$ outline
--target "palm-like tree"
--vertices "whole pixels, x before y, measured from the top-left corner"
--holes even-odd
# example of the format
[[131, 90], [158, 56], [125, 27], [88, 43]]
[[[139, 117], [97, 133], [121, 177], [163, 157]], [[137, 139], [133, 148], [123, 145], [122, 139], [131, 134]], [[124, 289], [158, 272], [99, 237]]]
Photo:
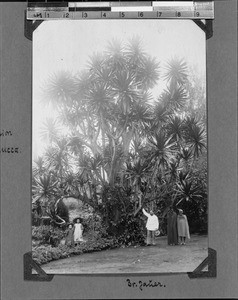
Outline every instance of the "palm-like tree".
[[79, 155], [83, 155], [84, 151], [84, 143], [82, 139], [80, 137], [73, 134], [71, 134], [68, 138], [68, 143], [67, 141], [66, 147], [68, 147], [69, 148], [71, 153], [76, 157]]
[[148, 144], [151, 149], [151, 153], [149, 156], [151, 160], [155, 162], [157, 167], [161, 167], [165, 170], [169, 165], [176, 151], [174, 147], [176, 143], [172, 141], [172, 137], [168, 138], [164, 132], [160, 131], [159, 133], [155, 133], [153, 136], [148, 139]]
[[46, 141], [51, 144], [56, 141], [58, 140], [60, 133], [60, 127], [58, 121], [52, 118], [46, 118], [46, 119], [42, 126], [40, 134], [42, 139]]
[[151, 130], [154, 131], [162, 127], [162, 126], [166, 121], [168, 117], [168, 116], [172, 115], [172, 111], [168, 110], [168, 108], [166, 104], [161, 101], [161, 97], [155, 102], [153, 109], [152, 119], [151, 124]]
[[179, 116], [175, 115], [171, 116], [169, 116], [166, 123], [166, 130], [168, 135], [172, 137], [173, 140], [178, 142], [179, 141], [183, 138], [184, 120], [182, 120]]
[[176, 188], [177, 194], [177, 196], [179, 200], [176, 203], [176, 205], [180, 204], [183, 201], [192, 201], [198, 199], [202, 199], [203, 195], [202, 191], [199, 185], [197, 185], [194, 181], [192, 176], [188, 172], [184, 173], [181, 172], [179, 175], [179, 180], [176, 185], [177, 185], [177, 190]]
[[33, 170], [33, 177], [37, 177], [43, 175], [46, 170], [45, 166], [45, 162], [43, 157], [38, 157], [37, 159], [33, 161], [32, 172]]
[[159, 79], [159, 75], [160, 75], [159, 69], [160, 65], [159, 64], [155, 58], [147, 57], [146, 57], [143, 62], [143, 63], [138, 69], [137, 73], [137, 77], [136, 79], [139, 83], [139, 88], [146, 90], [150, 89], [148, 88], [153, 88]]
[[[143, 199], [143, 194], [142, 192], [144, 183], [148, 182], [149, 177], [150, 179], [151, 173], [151, 166], [146, 159], [145, 159], [138, 157], [134, 157], [134, 159], [129, 161], [126, 163], [126, 167], [124, 175], [125, 175], [125, 179], [128, 183], [128, 186], [132, 187], [131, 188], [131, 193], [132, 199], [135, 205], [135, 209], [134, 213], [136, 214], [138, 209], [140, 209], [142, 205]], [[136, 205], [138, 202], [138, 206]]]
[[63, 173], [66, 171], [70, 170], [69, 156], [67, 150], [67, 140], [64, 138], [60, 139], [62, 140], [57, 140], [54, 144], [54, 145], [48, 148], [45, 154], [45, 161], [48, 169], [53, 171], [57, 173], [60, 179], [64, 178], [63, 177]]
[[[191, 166], [206, 146], [206, 134], [205, 127], [196, 120], [191, 118], [184, 118], [189, 114], [181, 115], [188, 106], [188, 94], [186, 88], [188, 84], [188, 68], [185, 60], [173, 58], [166, 64], [162, 76], [159, 62], [145, 52], [139, 39], [134, 38], [126, 44], [116, 41], [110, 41], [106, 52], [93, 54], [89, 60], [87, 68], [74, 75], [67, 72], [62, 72], [57, 75], [52, 75], [45, 90], [49, 102], [54, 103], [61, 121], [67, 129], [69, 133], [68, 137], [53, 139], [56, 135], [52, 125], [51, 136], [52, 144], [45, 153], [44, 160], [44, 166], [49, 168], [64, 186], [65, 190], [92, 205], [96, 209], [98, 195], [105, 207], [116, 200], [126, 205], [131, 202], [132, 196], [142, 190], [145, 196], [151, 188], [154, 199], [165, 199], [169, 198], [184, 199], [193, 199], [199, 196], [199, 189], [194, 177], [186, 178], [181, 181], [178, 175], [180, 171], [191, 171]], [[157, 99], [153, 102], [152, 89], [162, 79], [166, 81], [166, 88]], [[127, 196], [129, 201], [120, 200], [119, 191], [125, 189], [129, 191]], [[75, 167], [71, 168], [72, 161]], [[118, 210], [119, 205], [113, 208]]]
[[49, 206], [51, 200], [55, 197], [58, 192], [57, 186], [58, 184], [58, 180], [56, 179], [50, 174], [46, 173], [38, 177], [34, 177], [34, 182], [32, 188], [33, 199], [32, 202], [33, 206], [37, 206], [38, 208], [38, 213], [44, 217], [49, 217], [47, 213], [47, 209]]
[[126, 165], [126, 173], [125, 171], [126, 178], [130, 181], [130, 185], [134, 187], [136, 191], [139, 191], [142, 182], [146, 180], [148, 176], [151, 172], [150, 171], [151, 165], [147, 163], [149, 162], [147, 160], [140, 158], [135, 158], [134, 161], [127, 162]]
[[188, 171], [190, 167], [191, 165], [192, 167], [192, 165], [191, 161], [192, 162], [194, 158], [194, 155], [192, 149], [189, 148], [191, 147], [184, 147], [186, 148], [181, 148], [180, 151], [179, 156], [179, 160], [180, 164], [185, 171]]
[[108, 43], [108, 45], [106, 53], [106, 64], [114, 71], [119, 70], [119, 71], [125, 68], [126, 64], [125, 48], [119, 40], [114, 39]]
[[44, 98], [43, 98], [46, 103], [51, 104], [59, 108], [66, 105], [66, 106], [72, 101], [75, 94], [76, 94], [77, 88], [77, 83], [74, 77], [70, 73], [65, 71], [61, 71], [60, 73], [51, 75], [49, 79], [45, 84], [43, 87], [43, 94]]
[[167, 82], [168, 86], [173, 89], [180, 86], [184, 85], [186, 83], [188, 75], [188, 69], [186, 61], [183, 59], [179, 59], [175, 57], [176, 58], [172, 58], [169, 62], [168, 61], [164, 68], [165, 70], [165, 72], [163, 76]]
[[141, 39], [137, 36], [133, 36], [128, 42], [125, 48], [125, 55], [128, 62], [132, 67], [132, 69], [136, 70], [137, 67], [142, 65], [147, 56], [143, 48]]
[[114, 94], [114, 96], [117, 100], [118, 106], [119, 104], [122, 110], [124, 114], [129, 114], [130, 112], [134, 102], [137, 102], [141, 100], [141, 94], [137, 89], [138, 86], [128, 68], [127, 70], [123, 70], [117, 73], [116, 77], [114, 78], [112, 86], [112, 90]]
[[37, 185], [33, 186], [33, 194], [37, 195], [37, 199], [45, 199], [49, 198], [55, 194], [56, 193], [56, 189], [58, 182], [58, 180], [54, 178], [55, 177], [49, 174], [43, 174], [37, 179], [35, 179]]
[[160, 96], [158, 100], [165, 106], [167, 111], [173, 114], [175, 112], [180, 111], [184, 108], [188, 98], [187, 95], [185, 88], [183, 86], [173, 87], [175, 88], [169, 87], [169, 88], [164, 90]]
[[204, 125], [201, 123], [200, 123], [193, 119], [187, 118], [185, 125], [185, 134], [186, 144], [190, 147], [193, 152], [195, 158], [199, 156], [203, 149], [206, 149], [206, 144], [207, 142], [206, 137], [206, 133]]

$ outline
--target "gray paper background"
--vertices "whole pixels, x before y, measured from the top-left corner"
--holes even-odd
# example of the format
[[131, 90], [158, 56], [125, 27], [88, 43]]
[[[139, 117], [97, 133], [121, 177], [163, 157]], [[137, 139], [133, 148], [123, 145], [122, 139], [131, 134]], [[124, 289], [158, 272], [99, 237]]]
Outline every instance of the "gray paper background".
[[203, 279], [190, 279], [186, 274], [172, 275], [130, 276], [131, 280], [155, 280], [165, 284], [167, 288], [148, 288], [143, 290], [128, 288], [126, 281], [127, 276], [118, 275], [112, 276], [55, 275], [51, 282], [31, 282], [23, 280], [23, 254], [31, 250], [31, 94], [32, 42], [24, 38], [24, 11], [27, 3], [0, 3], [1, 89], [1, 130], [11, 130], [14, 134], [9, 137], [1, 137], [1, 147], [8, 146], [20, 147], [21, 153], [17, 154], [1, 154], [1, 240], [2, 300], [29, 299], [72, 299], [153, 298], [225, 298], [238, 296], [237, 255], [237, 4], [236, 0], [215, 1], [215, 19], [213, 23], [214, 36], [207, 41], [208, 116], [209, 178], [209, 246], [217, 251], [217, 278]]

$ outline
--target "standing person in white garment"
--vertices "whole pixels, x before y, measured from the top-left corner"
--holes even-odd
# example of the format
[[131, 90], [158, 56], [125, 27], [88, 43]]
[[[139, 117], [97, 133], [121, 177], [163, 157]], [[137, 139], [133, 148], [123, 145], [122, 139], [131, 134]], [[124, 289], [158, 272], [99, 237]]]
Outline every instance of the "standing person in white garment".
[[150, 210], [150, 213], [147, 213], [143, 207], [142, 211], [144, 215], [148, 218], [147, 221], [146, 225], [147, 231], [147, 240], [146, 242], [147, 246], [151, 244], [155, 245], [155, 230], [156, 232], [159, 228], [159, 222], [158, 217], [154, 214], [152, 210]]

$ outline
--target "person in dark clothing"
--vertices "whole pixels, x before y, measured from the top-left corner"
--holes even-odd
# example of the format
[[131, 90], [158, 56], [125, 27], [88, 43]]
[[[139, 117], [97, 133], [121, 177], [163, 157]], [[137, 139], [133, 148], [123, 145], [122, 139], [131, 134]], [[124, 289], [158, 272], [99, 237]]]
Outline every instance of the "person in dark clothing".
[[69, 246], [73, 246], [74, 244], [74, 228], [72, 224], [69, 224], [68, 229], [66, 232], [65, 244]]
[[177, 215], [173, 208], [174, 207], [170, 207], [170, 208], [167, 214], [167, 235], [168, 245], [177, 245], [178, 243], [178, 238], [177, 221]]

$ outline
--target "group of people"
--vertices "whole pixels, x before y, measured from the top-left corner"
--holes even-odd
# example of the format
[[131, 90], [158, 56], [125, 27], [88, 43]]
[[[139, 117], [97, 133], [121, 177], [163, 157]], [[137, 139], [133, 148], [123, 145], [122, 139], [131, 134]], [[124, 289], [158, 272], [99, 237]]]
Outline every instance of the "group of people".
[[[168, 245], [186, 245], [186, 239], [190, 239], [189, 227], [186, 215], [184, 214], [182, 209], [178, 209], [178, 215], [175, 211], [172, 206], [167, 213], [167, 235]], [[74, 246], [80, 244], [81, 242], [85, 242], [83, 238], [83, 226], [79, 218], [78, 218], [74, 224], [69, 224], [68, 229], [66, 232], [65, 240], [65, 244], [69, 246]], [[149, 245], [155, 245], [155, 236], [158, 231], [159, 233], [159, 222], [158, 217], [154, 214], [153, 210], [150, 210], [149, 214], [143, 207], [142, 212], [147, 218], [146, 227], [147, 231], [147, 235], [146, 244]]]
[[[184, 214], [182, 209], [178, 209], [178, 215], [175, 211], [171, 205], [168, 212], [167, 213], [167, 233], [168, 245], [185, 245], [186, 243], [186, 239], [190, 239], [189, 227], [186, 215]], [[149, 245], [155, 245], [155, 238], [156, 232], [160, 231], [159, 230], [159, 222], [158, 217], [154, 214], [153, 210], [150, 210], [150, 213], [146, 212], [144, 208], [142, 210], [143, 214], [147, 217], [146, 230], [147, 228], [147, 235], [146, 244]]]
[[65, 240], [65, 244], [69, 246], [74, 246], [79, 244], [82, 242], [84, 242], [83, 235], [83, 226], [80, 221], [80, 219], [77, 219], [75, 224], [69, 224], [66, 233]]

